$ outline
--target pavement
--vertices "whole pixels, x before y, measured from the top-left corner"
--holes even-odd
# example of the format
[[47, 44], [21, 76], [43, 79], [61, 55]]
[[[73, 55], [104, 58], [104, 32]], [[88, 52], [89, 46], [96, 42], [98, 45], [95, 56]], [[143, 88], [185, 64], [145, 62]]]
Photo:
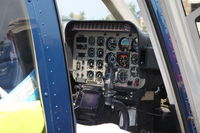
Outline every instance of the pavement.
[[87, 126], [79, 124], [77, 124], [77, 133], [128, 133], [130, 132], [120, 129], [118, 125], [113, 124], [109, 123], [110, 124], [104, 124], [92, 126]]

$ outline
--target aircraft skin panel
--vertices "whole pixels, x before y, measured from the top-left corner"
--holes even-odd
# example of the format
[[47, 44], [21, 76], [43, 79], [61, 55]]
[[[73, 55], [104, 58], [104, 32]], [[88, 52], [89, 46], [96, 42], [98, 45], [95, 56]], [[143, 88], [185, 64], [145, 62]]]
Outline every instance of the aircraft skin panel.
[[[169, 60], [172, 70], [173, 74], [175, 78], [178, 89], [178, 94], [180, 98], [181, 105], [183, 109], [182, 109], [184, 112], [185, 118], [189, 118], [189, 117], [193, 116], [192, 113], [191, 108], [187, 94], [185, 90], [185, 88], [179, 66], [178, 65], [175, 53], [172, 51], [174, 51], [173, 44], [172, 44], [170, 35], [168, 30], [166, 26], [165, 20], [163, 16], [162, 11], [160, 7], [159, 1], [157, 0], [151, 0], [151, 2], [154, 12], [156, 16], [157, 21], [158, 21], [161, 32], [165, 43], [164, 43], [168, 56]], [[186, 120], [189, 131], [189, 132], [194, 133], [196, 133], [197, 132], [196, 127], [193, 121], [187, 121]]]
[[73, 117], [72, 105], [70, 92], [69, 83], [65, 61], [63, 46], [61, 35], [61, 31], [59, 28], [58, 16], [55, 5], [54, 0], [43, 0], [41, 1], [27, 0], [26, 3], [30, 20], [32, 27], [32, 33], [34, 40], [36, 57], [37, 61], [39, 75], [40, 87], [40, 91], [42, 98], [45, 115], [46, 121], [46, 129], [48, 133], [56, 133], [61, 132], [72, 133], [74, 132]]

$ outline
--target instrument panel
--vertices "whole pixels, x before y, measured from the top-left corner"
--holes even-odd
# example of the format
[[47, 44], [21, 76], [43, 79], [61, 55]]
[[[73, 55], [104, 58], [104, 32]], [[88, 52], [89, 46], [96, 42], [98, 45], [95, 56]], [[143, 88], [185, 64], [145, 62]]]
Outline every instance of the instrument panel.
[[72, 50], [73, 55], [72, 68], [72, 74], [75, 81], [79, 83], [83, 83], [100, 86], [104, 85], [103, 79], [105, 75], [106, 68], [110, 64], [114, 65], [117, 69], [115, 73], [114, 84], [115, 87], [134, 88], [138, 89], [143, 87], [145, 83], [145, 79], [141, 79], [138, 73], [138, 46], [139, 48], [138, 39], [138, 34], [134, 33], [130, 34], [129, 32], [117, 32], [113, 31], [111, 32], [107, 32], [83, 31], [79, 31], [74, 35], [73, 46], [73, 52]]

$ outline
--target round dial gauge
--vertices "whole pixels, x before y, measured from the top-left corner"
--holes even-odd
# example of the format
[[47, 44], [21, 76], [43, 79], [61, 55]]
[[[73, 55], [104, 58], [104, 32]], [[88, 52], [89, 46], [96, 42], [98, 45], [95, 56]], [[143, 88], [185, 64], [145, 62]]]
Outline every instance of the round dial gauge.
[[138, 75], [137, 68], [136, 67], [132, 67], [130, 71], [131, 76], [133, 77], [137, 77]]
[[88, 56], [90, 57], [94, 57], [95, 55], [95, 49], [93, 48], [89, 48], [88, 51]]
[[108, 50], [112, 51], [116, 49], [117, 45], [117, 43], [116, 38], [112, 37], [108, 38], [106, 45]]
[[137, 54], [133, 54], [131, 58], [131, 63], [135, 65], [137, 65], [139, 60], [138, 57], [138, 55]]
[[95, 37], [94, 36], [90, 36], [88, 39], [88, 43], [91, 45], [95, 45]]
[[117, 78], [120, 83], [124, 83], [128, 82], [128, 72], [125, 70], [120, 70], [117, 75]]
[[103, 67], [103, 60], [97, 60], [97, 64], [96, 64], [98, 69], [102, 69]]
[[89, 59], [88, 62], [88, 64], [89, 68], [93, 68], [94, 66], [94, 60], [93, 59]]
[[97, 45], [99, 46], [103, 46], [104, 42], [104, 37], [101, 36], [97, 38]]
[[115, 54], [111, 52], [112, 53], [108, 53], [106, 57], [107, 64], [108, 63], [114, 64], [116, 62], [116, 58]]
[[138, 38], [135, 38], [132, 42], [132, 48], [133, 52], [138, 52], [138, 48], [139, 50], [138, 46], [139, 48], [138, 43]]
[[97, 51], [97, 57], [102, 58], [104, 55], [104, 50], [102, 48], [98, 48]]
[[124, 68], [128, 68], [129, 66], [129, 54], [123, 53], [119, 54], [118, 53], [117, 60], [117, 61], [119, 65], [120, 66]]
[[119, 45], [120, 50], [125, 51], [131, 50], [130, 49], [131, 46], [128, 38], [125, 37], [121, 39], [120, 38]]
[[94, 72], [92, 71], [88, 71], [87, 74], [88, 79], [92, 80], [94, 76]]
[[98, 80], [102, 80], [103, 75], [102, 72], [98, 71], [96, 74], [97, 81]]

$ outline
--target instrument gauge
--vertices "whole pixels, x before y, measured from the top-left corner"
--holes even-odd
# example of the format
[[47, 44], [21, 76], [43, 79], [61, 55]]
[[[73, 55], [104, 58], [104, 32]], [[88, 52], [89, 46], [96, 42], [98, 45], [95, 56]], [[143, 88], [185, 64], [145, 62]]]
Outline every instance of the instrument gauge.
[[103, 60], [97, 60], [97, 63], [96, 64], [98, 69], [102, 69], [103, 67]]
[[138, 55], [137, 54], [133, 54], [131, 58], [131, 63], [135, 65], [137, 65], [139, 60], [138, 57]]
[[110, 64], [108, 63], [114, 64], [116, 61], [116, 57], [114, 53], [111, 52], [107, 54], [106, 59], [107, 63]]
[[88, 64], [89, 68], [93, 68], [94, 66], [94, 60], [93, 59], [89, 59], [88, 62]]
[[120, 83], [127, 83], [128, 81], [128, 72], [125, 70], [120, 70], [117, 75], [117, 78]]
[[131, 76], [133, 77], [137, 77], [138, 76], [138, 72], [136, 67], [132, 67], [130, 71]]
[[97, 56], [98, 58], [102, 58], [104, 55], [104, 49], [100, 48], [98, 48], [97, 51]]
[[88, 51], [88, 56], [90, 57], [94, 57], [95, 55], [95, 49], [93, 48], [89, 48]]
[[118, 53], [117, 60], [117, 61], [119, 65], [120, 66], [124, 68], [129, 68], [129, 54], [125, 53], [120, 53], [119, 55]]
[[101, 36], [97, 38], [97, 45], [99, 46], [103, 46], [104, 44], [104, 37]]
[[88, 71], [87, 74], [88, 79], [92, 80], [94, 76], [94, 72], [92, 71]]
[[116, 38], [112, 37], [108, 38], [108, 39], [106, 43], [107, 49], [111, 51], [115, 50], [117, 46], [117, 43]]
[[88, 43], [91, 45], [95, 45], [95, 37], [94, 36], [90, 36], [88, 39]]
[[138, 44], [138, 38], [135, 38], [132, 42], [132, 48], [133, 52], [138, 52], [139, 47]]
[[99, 81], [102, 80], [103, 75], [102, 72], [98, 71], [96, 74], [97, 81], [98, 79]]
[[125, 37], [121, 39], [120, 38], [119, 45], [120, 50], [125, 51], [126, 51], [130, 50], [131, 46], [128, 38]]

